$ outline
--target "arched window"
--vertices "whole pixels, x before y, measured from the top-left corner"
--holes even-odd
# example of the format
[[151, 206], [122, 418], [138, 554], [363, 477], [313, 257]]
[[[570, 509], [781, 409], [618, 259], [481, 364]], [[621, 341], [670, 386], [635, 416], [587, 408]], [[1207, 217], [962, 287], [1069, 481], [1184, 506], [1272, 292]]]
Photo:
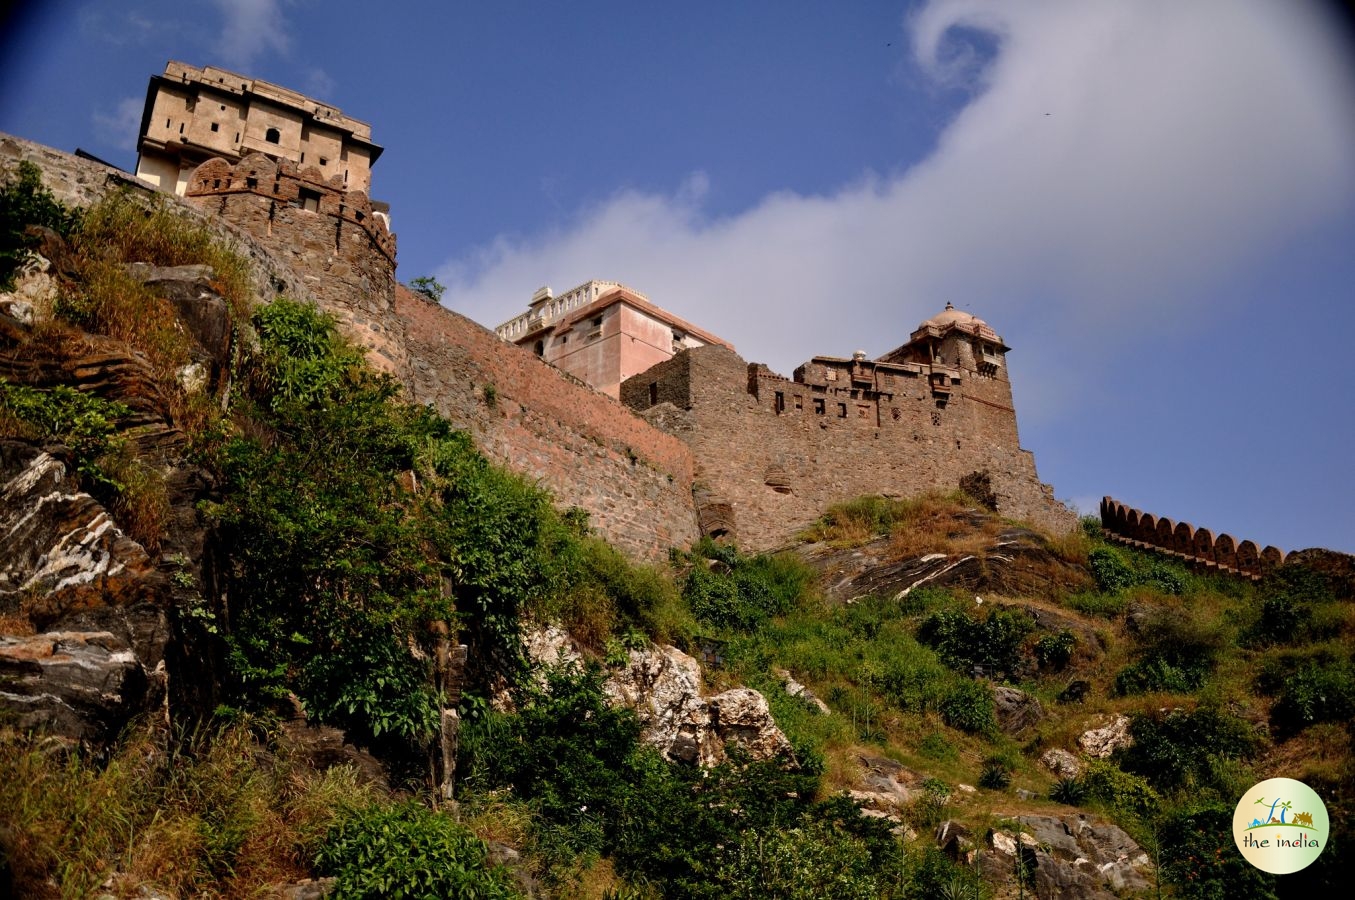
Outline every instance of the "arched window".
[[266, 142], [277, 144], [280, 143], [280, 131], [276, 128], [270, 128], [266, 130], [265, 138]]

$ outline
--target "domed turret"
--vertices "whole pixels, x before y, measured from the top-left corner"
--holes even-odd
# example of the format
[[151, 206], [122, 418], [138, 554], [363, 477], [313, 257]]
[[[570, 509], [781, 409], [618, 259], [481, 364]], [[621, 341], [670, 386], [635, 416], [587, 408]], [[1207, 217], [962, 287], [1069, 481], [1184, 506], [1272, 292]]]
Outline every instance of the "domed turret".
[[985, 338], [996, 343], [1001, 343], [1001, 339], [984, 320], [967, 312], [956, 308], [948, 301], [944, 310], [923, 322], [914, 333], [915, 338], [921, 332], [932, 330], [939, 333], [943, 333], [952, 328], [956, 328], [964, 332]]

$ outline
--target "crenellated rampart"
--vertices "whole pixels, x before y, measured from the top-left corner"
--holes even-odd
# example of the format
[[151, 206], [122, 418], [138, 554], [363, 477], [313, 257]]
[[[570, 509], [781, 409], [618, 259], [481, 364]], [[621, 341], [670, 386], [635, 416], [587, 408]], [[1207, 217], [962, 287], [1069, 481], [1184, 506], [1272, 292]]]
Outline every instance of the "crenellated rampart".
[[1287, 554], [1273, 546], [1259, 547], [1251, 540], [1238, 541], [1225, 532], [1217, 535], [1207, 528], [1198, 528], [1187, 522], [1177, 522], [1132, 508], [1106, 495], [1101, 501], [1100, 512], [1103, 530], [1114, 540], [1131, 546], [1168, 554], [1200, 568], [1257, 579], [1285, 562]]

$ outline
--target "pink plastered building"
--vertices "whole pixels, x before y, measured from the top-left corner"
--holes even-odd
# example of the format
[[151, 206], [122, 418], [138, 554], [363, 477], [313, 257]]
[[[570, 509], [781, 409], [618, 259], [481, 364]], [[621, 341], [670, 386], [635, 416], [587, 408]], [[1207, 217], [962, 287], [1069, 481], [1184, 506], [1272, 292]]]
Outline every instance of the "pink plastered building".
[[616, 399], [622, 381], [672, 357], [677, 351], [714, 344], [733, 349], [731, 344], [650, 302], [644, 295], [616, 282], [592, 280], [556, 296], [549, 287], [540, 288], [532, 297], [528, 310], [494, 329], [503, 340], [528, 348], [547, 362]]

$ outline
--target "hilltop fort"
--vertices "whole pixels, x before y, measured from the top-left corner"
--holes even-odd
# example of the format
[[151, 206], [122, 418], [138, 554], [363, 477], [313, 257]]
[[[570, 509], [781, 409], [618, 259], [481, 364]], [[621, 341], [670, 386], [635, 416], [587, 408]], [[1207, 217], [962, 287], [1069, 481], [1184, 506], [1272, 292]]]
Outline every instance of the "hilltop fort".
[[[998, 512], [1061, 532], [1072, 528], [1076, 519], [1037, 478], [1033, 456], [1019, 445], [1006, 358], [1009, 348], [984, 320], [949, 307], [915, 328], [903, 345], [879, 358], [816, 356], [788, 378], [739, 357], [729, 343], [615, 282], [591, 281], [556, 296], [546, 287], [533, 296], [526, 311], [490, 331], [398, 285], [395, 241], [386, 207], [370, 201], [371, 167], [381, 155], [368, 126], [332, 107], [281, 87], [218, 69], [171, 62], [148, 87], [136, 173], [143, 188], [177, 196], [216, 222], [270, 274], [263, 291], [311, 301], [333, 314], [374, 365], [401, 381], [410, 399], [428, 404], [472, 433], [483, 452], [548, 487], [561, 505], [585, 508], [598, 532], [636, 556], [653, 559], [704, 534], [731, 539], [748, 550], [765, 550], [785, 544], [833, 503], [864, 494], [911, 495], [934, 489], [977, 488]], [[58, 197], [78, 204], [132, 180], [116, 170], [8, 138], [2, 156], [37, 161]]]

